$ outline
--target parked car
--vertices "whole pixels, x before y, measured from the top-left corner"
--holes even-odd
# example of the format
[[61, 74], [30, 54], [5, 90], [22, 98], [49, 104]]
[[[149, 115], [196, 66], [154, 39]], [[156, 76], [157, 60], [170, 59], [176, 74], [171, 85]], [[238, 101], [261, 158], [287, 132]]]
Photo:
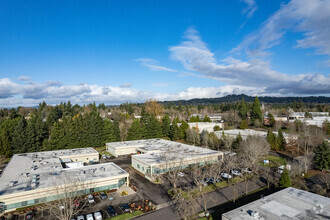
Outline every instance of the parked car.
[[184, 173], [180, 172], [178, 174], [179, 177], [184, 177]]
[[242, 175], [239, 171], [235, 170], [232, 170], [231, 172], [233, 175], [240, 176]]
[[107, 197], [106, 193], [102, 192], [100, 192], [100, 198], [103, 200], [107, 199]]
[[114, 198], [112, 194], [108, 194], [107, 197], [108, 195], [109, 200], [114, 200]]
[[112, 157], [110, 155], [106, 155], [106, 158], [110, 159]]
[[117, 214], [113, 206], [108, 206], [106, 210], [106, 211], [109, 215], [111, 217], [118, 215]]
[[95, 202], [93, 195], [89, 194], [88, 197], [88, 203], [90, 203], [90, 204]]
[[31, 210], [29, 211], [25, 214], [25, 219], [33, 219], [35, 215], [35, 212]]
[[252, 170], [247, 168], [244, 168], [240, 171], [243, 173], [252, 173]]
[[77, 220], [85, 220], [85, 217], [82, 215], [81, 215], [77, 217]]
[[120, 207], [123, 212], [130, 212], [131, 211], [129, 206], [127, 203], [120, 206]]
[[93, 215], [91, 214], [87, 214], [86, 216], [86, 220], [94, 220]]
[[221, 173], [221, 176], [226, 179], [231, 179], [232, 177], [230, 174], [226, 173]]
[[208, 179], [207, 183], [210, 184], [215, 184], [214, 177], [212, 177]]
[[103, 219], [102, 216], [101, 212], [94, 212], [94, 219], [97, 220], [102, 220]]
[[284, 169], [285, 168], [283, 164], [282, 166], [278, 167], [277, 173], [282, 174], [284, 170]]

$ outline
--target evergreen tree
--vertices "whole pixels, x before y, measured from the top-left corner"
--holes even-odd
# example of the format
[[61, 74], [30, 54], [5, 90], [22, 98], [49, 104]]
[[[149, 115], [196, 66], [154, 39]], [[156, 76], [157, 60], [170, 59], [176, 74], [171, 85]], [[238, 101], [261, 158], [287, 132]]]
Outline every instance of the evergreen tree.
[[26, 131], [27, 127], [27, 123], [24, 117], [21, 117], [14, 130], [12, 136], [12, 142], [11, 144], [13, 153], [21, 153], [26, 152], [28, 151], [26, 141], [27, 143], [27, 135]]
[[242, 138], [240, 132], [232, 143], [232, 148], [236, 151], [238, 151], [240, 148], [242, 142]]
[[288, 169], [284, 169], [284, 170], [279, 181], [279, 186], [280, 188], [284, 188], [291, 187], [291, 182], [289, 174], [287, 170]]
[[141, 126], [140, 120], [139, 119], [135, 119], [132, 124], [130, 128], [128, 130], [128, 135], [127, 139], [130, 140], [139, 140], [144, 138], [144, 134], [143, 129]]
[[284, 138], [283, 133], [281, 129], [281, 127], [278, 131], [278, 135], [276, 140], [277, 144], [277, 148], [280, 150], [284, 151], [286, 147], [286, 142]]
[[315, 154], [314, 161], [318, 168], [318, 169], [323, 170], [323, 169], [328, 170], [330, 169], [330, 145], [324, 142], [323, 143], [315, 149]]
[[213, 129], [215, 131], [220, 131], [221, 130], [220, 126], [216, 125], [215, 125]]
[[203, 119], [203, 122], [212, 122], [210, 118], [206, 115], [205, 115]]
[[119, 122], [116, 120], [114, 120], [113, 124], [112, 128], [113, 126], [112, 132], [114, 133], [111, 135], [113, 138], [113, 139], [109, 141], [114, 142], [119, 141], [121, 140], [120, 135]]
[[189, 127], [189, 124], [185, 121], [183, 120], [180, 126], [181, 134], [181, 138], [185, 139], [186, 137], [186, 131]]
[[256, 121], [262, 122], [263, 120], [262, 111], [261, 113], [260, 103], [258, 97], [256, 96], [254, 100], [250, 114], [251, 121], [254, 125]]
[[48, 135], [47, 129], [45, 123], [44, 123], [40, 112], [35, 112], [31, 119], [28, 121], [27, 126], [27, 148], [29, 152], [36, 152], [41, 150], [43, 145], [44, 140], [47, 139]]
[[238, 113], [242, 120], [246, 120], [247, 118], [247, 112], [248, 112], [246, 103], [245, 102], [243, 97], [242, 100], [242, 101], [239, 108], [239, 112]]
[[2, 155], [6, 155], [4, 156], [8, 157], [12, 156], [12, 151], [10, 142], [10, 138], [8, 133], [9, 132], [4, 129], [1, 129], [0, 134], [0, 154]]
[[64, 149], [68, 148], [68, 140], [67, 142], [65, 131], [63, 127], [63, 123], [59, 122], [55, 122], [50, 134], [48, 145], [46, 147], [47, 150], [53, 150]]
[[269, 112], [268, 117], [270, 126], [273, 127], [275, 124], [275, 120], [274, 116], [270, 113]]
[[241, 123], [240, 128], [243, 129], [248, 129], [248, 125], [246, 121], [247, 120], [242, 120]]
[[147, 139], [154, 138], [161, 138], [163, 136], [162, 132], [161, 123], [157, 120], [156, 116], [152, 115], [149, 114], [149, 115], [146, 119], [145, 127], [146, 131], [146, 137]]
[[162, 131], [163, 137], [169, 137], [170, 133], [170, 127], [171, 121], [168, 115], [164, 115], [164, 117], [162, 119]]
[[170, 137], [172, 141], [179, 140], [181, 137], [181, 131], [177, 124], [178, 123], [172, 123], [172, 125], [170, 131]]
[[54, 125], [54, 123], [58, 121], [62, 116], [62, 114], [61, 110], [58, 106], [54, 106], [56, 107], [50, 108], [50, 112], [49, 115], [46, 120], [46, 124], [48, 128]]
[[271, 149], [276, 150], [278, 150], [277, 143], [277, 138], [275, 134], [271, 131], [269, 130], [267, 134], [267, 140], [271, 148]]

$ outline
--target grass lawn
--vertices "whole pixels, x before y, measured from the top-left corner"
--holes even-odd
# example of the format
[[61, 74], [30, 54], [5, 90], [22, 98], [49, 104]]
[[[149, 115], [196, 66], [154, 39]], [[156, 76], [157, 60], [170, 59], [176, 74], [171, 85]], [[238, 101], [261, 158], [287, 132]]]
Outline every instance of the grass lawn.
[[257, 163], [260, 165], [264, 165], [263, 161], [265, 160], [269, 160], [270, 161], [270, 165], [273, 166], [277, 166], [284, 165], [286, 164], [286, 160], [284, 158], [270, 155], [268, 155], [264, 157]]
[[106, 146], [101, 146], [103, 147], [94, 147], [95, 150], [99, 152], [104, 151], [106, 150]]
[[130, 219], [137, 216], [141, 215], [144, 213], [141, 211], [136, 211], [132, 213], [126, 213], [113, 217], [106, 219], [107, 220], [125, 220]]
[[[228, 182], [226, 181], [222, 181], [215, 184], [216, 185], [210, 184], [208, 186], [203, 187], [204, 192], [207, 193], [214, 191], [220, 188], [224, 188], [228, 186]], [[243, 181], [243, 179], [239, 177], [235, 177], [231, 180], [237, 183]], [[196, 189], [190, 192], [194, 194], [193, 195], [194, 197], [199, 195], [200, 194], [198, 190]], [[167, 191], [168, 195], [170, 195], [172, 198], [173, 194], [172, 189], [170, 189]], [[182, 193], [182, 197], [187, 197], [187, 192], [184, 191], [180, 193]]]

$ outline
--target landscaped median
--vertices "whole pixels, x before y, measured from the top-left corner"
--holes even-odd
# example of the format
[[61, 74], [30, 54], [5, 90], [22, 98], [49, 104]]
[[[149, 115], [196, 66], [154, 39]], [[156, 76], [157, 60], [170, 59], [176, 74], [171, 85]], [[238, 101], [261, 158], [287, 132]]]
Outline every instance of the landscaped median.
[[[222, 181], [215, 184], [210, 184], [206, 186], [203, 186], [203, 189], [204, 193], [208, 193], [214, 191], [218, 189], [224, 188], [228, 186], [230, 186], [229, 185], [228, 181]], [[243, 181], [244, 180], [240, 177], [233, 177], [235, 178], [228, 180], [232, 183], [238, 183]], [[191, 193], [194, 197], [199, 195], [200, 194], [199, 190], [195, 188], [188, 192]], [[179, 193], [181, 193], [181, 196], [185, 198], [187, 195], [188, 191], [185, 191], [179, 190]], [[174, 196], [173, 191], [173, 189], [172, 188], [167, 191], [168, 195], [169, 195], [172, 197]]]
[[107, 220], [126, 220], [130, 219], [134, 217], [140, 216], [141, 215], [145, 213], [141, 211], [135, 211], [131, 213], [126, 213], [116, 216], [106, 219]]

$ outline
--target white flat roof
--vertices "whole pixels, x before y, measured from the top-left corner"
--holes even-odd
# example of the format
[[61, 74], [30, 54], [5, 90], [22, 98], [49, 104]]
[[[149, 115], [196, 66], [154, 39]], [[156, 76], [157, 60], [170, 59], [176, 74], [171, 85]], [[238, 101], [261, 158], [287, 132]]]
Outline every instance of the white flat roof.
[[[63, 168], [60, 160], [61, 156], [73, 156], [90, 154], [98, 152], [92, 148], [78, 148], [80, 149], [75, 149], [55, 151], [38, 152], [34, 153], [15, 154], [3, 172], [0, 178], [0, 196], [3, 195], [24, 191], [31, 190], [31, 182], [34, 174], [40, 175], [38, 176], [39, 185], [36, 189], [50, 187], [56, 185], [56, 179], [68, 177], [76, 177], [82, 181], [87, 181], [101, 178], [116, 177], [116, 176], [128, 173], [113, 163], [107, 163], [91, 165], [77, 168]], [[8, 186], [11, 181], [18, 182], [13, 186]], [[31, 167], [37, 166], [35, 170]], [[57, 173], [57, 175], [53, 175], [50, 173]], [[85, 171], [83, 175], [83, 171]]]
[[290, 187], [277, 192], [272, 194], [261, 199], [255, 201], [223, 214], [222, 216], [232, 220], [251, 219], [257, 219], [251, 216], [251, 212], [258, 212], [261, 219], [268, 219], [272, 220], [283, 219], [329, 219], [330, 215], [330, 198], [329, 198], [305, 191], [301, 190], [291, 187]]
[[[145, 154], [140, 154], [131, 156], [144, 163], [151, 165], [163, 163], [165, 153], [166, 154], [171, 154], [169, 153], [175, 154], [175, 158], [179, 159], [181, 158], [185, 160], [204, 157], [205, 156], [213, 156], [220, 155], [224, 154], [222, 152], [209, 149], [176, 142], [162, 139], [150, 139], [148, 140], [140, 140], [137, 149], [138, 150], [145, 152]], [[142, 143], [145, 145], [141, 147]], [[171, 157], [174, 158], [174, 155]]]

